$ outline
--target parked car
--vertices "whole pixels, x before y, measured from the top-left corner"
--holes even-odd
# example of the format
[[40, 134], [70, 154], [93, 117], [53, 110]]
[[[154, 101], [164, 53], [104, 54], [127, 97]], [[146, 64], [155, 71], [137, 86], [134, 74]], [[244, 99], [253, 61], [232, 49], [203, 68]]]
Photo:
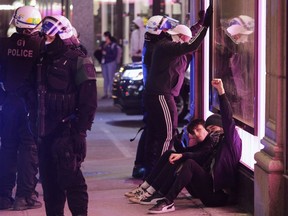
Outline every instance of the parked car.
[[[112, 97], [115, 105], [120, 107], [122, 111], [128, 114], [141, 114], [143, 109], [142, 99], [144, 87], [143, 79], [142, 62], [132, 63], [124, 65], [115, 74], [113, 85]], [[179, 122], [183, 121], [184, 117], [186, 116], [189, 110], [190, 76], [189, 71], [186, 71], [185, 78], [179, 96], [175, 98], [177, 106], [178, 112]]]

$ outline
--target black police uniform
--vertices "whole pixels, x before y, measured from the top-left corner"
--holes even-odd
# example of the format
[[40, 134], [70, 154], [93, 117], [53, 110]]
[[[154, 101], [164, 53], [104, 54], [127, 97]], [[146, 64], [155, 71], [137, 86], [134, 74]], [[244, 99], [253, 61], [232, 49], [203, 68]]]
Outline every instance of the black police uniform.
[[[45, 100], [39, 102], [39, 124], [41, 140], [39, 144], [39, 164], [47, 216], [60, 216], [64, 215], [64, 205], [67, 198], [69, 208], [73, 215], [87, 215], [88, 203], [88, 199], [87, 186], [80, 167], [86, 155], [86, 131], [91, 129], [92, 122], [93, 122], [97, 104], [96, 71], [91, 59], [86, 56], [81, 50], [67, 45], [56, 34], [56, 38], [51, 44], [46, 45], [46, 49], [41, 62], [41, 78], [38, 86], [44, 87]], [[44, 116], [43, 120], [40, 116]]]
[[14, 188], [16, 179], [16, 173], [17, 171], [17, 184], [16, 197], [31, 197], [35, 193], [35, 187], [37, 183], [38, 163], [37, 148], [35, 138], [32, 134], [28, 122], [28, 112], [31, 117], [36, 115], [36, 92], [34, 87], [36, 71], [36, 63], [39, 53], [41, 41], [38, 34], [32, 35], [27, 35], [14, 33], [10, 38], [0, 38], [0, 61], [1, 69], [0, 74], [1, 88], [1, 126], [0, 171], [0, 194], [1, 198], [9, 198], [11, 201], [12, 189]]

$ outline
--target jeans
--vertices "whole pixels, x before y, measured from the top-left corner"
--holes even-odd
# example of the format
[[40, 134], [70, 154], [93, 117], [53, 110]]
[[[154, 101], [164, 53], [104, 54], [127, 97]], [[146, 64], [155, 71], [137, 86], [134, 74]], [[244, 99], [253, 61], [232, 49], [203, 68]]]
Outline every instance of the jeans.
[[117, 65], [116, 61], [115, 61], [103, 64], [102, 65], [102, 73], [104, 80], [104, 94], [105, 96], [112, 95], [112, 90], [114, 74], [115, 74]]

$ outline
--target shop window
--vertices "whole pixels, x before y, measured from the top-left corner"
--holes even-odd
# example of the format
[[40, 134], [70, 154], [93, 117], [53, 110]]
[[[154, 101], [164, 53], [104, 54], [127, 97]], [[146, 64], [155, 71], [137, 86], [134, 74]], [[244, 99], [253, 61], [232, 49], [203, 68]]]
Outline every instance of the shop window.
[[[222, 78], [226, 93], [232, 106], [234, 117], [238, 126], [252, 134], [256, 135], [257, 130], [256, 129], [257, 116], [256, 112], [257, 104], [257, 72], [256, 64], [257, 62], [257, 41], [255, 41], [257, 31], [255, 17], [257, 17], [255, 9], [256, 9], [256, 1], [246, 0], [214, 0], [214, 4], [213, 25], [211, 29], [210, 36], [211, 49], [210, 50], [210, 59], [212, 60], [210, 64], [210, 79], [215, 78]], [[210, 110], [213, 112], [219, 112], [219, 106], [217, 92], [212, 87], [210, 90]]]

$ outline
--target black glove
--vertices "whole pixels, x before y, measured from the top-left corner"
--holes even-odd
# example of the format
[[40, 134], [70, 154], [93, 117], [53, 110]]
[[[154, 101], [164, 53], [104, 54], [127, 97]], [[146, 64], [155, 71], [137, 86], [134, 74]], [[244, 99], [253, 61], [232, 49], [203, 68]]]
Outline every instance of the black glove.
[[213, 14], [213, 8], [211, 4], [210, 4], [206, 11], [204, 20], [203, 25], [203, 26], [207, 28], [211, 26]]
[[86, 152], [87, 148], [86, 143], [86, 134], [82, 133], [77, 133], [73, 135], [73, 150], [75, 154], [77, 157], [77, 161], [79, 162], [83, 162], [86, 156]]
[[178, 130], [177, 131], [173, 138], [174, 143], [174, 147], [177, 152], [182, 152], [184, 147], [183, 148], [182, 142], [182, 138], [184, 131], [183, 129], [180, 134]]

